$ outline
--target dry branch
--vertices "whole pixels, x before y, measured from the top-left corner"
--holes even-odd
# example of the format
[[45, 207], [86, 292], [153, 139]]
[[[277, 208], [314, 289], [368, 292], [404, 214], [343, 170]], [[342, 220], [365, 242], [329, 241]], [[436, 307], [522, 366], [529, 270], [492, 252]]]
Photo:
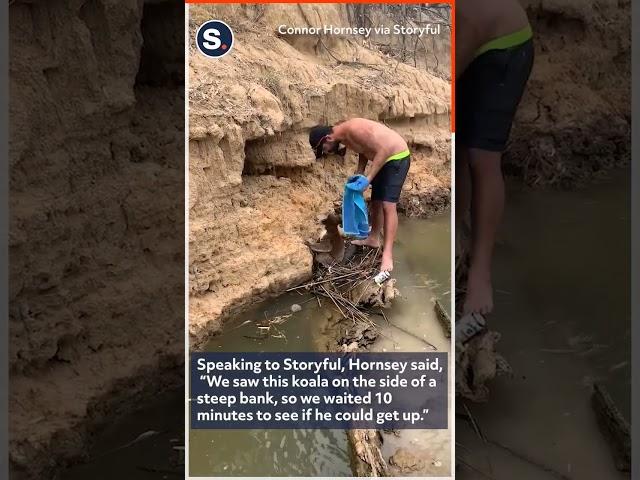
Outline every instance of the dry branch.
[[375, 291], [383, 295], [384, 288], [377, 285], [373, 280], [379, 269], [379, 258], [380, 254], [378, 249], [370, 249], [354, 256], [342, 263], [335, 263], [328, 265], [317, 265], [313, 279], [306, 283], [290, 289], [290, 291], [306, 291], [318, 297], [323, 297], [329, 299], [344, 318], [349, 319], [356, 323], [363, 323], [370, 327], [375, 327], [368, 311], [370, 292]]

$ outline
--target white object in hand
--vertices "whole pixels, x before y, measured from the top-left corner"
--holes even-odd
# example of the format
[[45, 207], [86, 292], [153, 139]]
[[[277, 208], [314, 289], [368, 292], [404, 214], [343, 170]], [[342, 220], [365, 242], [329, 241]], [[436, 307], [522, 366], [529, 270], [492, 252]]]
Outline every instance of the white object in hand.
[[391, 277], [391, 274], [387, 271], [383, 271], [374, 277], [374, 282], [375, 280], [376, 284], [380, 286]]
[[476, 313], [472, 313], [464, 316], [457, 321], [455, 327], [455, 336], [456, 342], [464, 343], [482, 331], [486, 325], [486, 321], [482, 315]]

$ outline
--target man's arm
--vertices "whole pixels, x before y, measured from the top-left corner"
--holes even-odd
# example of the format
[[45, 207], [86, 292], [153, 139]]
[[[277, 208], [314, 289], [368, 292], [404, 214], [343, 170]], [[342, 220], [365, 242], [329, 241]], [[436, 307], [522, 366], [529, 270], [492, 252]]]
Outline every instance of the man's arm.
[[364, 174], [366, 166], [368, 162], [368, 158], [363, 154], [359, 154], [358, 162], [358, 166], [356, 171], [355, 174]]
[[473, 37], [462, 29], [458, 28], [456, 30], [456, 51], [455, 70], [456, 80], [459, 79], [473, 59], [477, 47], [475, 46]]
[[371, 163], [371, 165], [367, 177], [370, 184], [377, 174], [384, 165], [388, 156], [386, 151], [378, 151], [375, 156]]

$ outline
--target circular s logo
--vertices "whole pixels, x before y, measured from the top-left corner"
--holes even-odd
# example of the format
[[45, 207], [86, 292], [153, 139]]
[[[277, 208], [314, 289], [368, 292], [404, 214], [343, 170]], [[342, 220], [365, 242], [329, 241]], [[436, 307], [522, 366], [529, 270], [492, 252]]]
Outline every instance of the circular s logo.
[[197, 31], [196, 36], [196, 44], [200, 52], [206, 56], [212, 58], [220, 58], [230, 52], [233, 45], [233, 33], [230, 27], [224, 22], [217, 20], [210, 20], [200, 26]]

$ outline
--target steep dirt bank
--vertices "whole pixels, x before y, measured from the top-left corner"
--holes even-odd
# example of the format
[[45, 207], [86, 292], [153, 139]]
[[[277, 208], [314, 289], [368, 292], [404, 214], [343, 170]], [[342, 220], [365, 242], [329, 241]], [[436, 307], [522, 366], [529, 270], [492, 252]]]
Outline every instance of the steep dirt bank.
[[602, 0], [588, 4], [574, 0], [523, 0], [533, 27], [536, 56], [533, 72], [515, 122], [511, 142], [505, 161], [507, 171], [532, 184], [572, 187], [628, 163], [630, 158], [630, 0]]
[[102, 2], [17, 2], [10, 5], [10, 86], [11, 92], [10, 199], [10, 456], [13, 478], [52, 478], [57, 467], [86, 455], [88, 439], [100, 424], [162, 389], [181, 384], [183, 314], [182, 309], [183, 116], [182, 3]]
[[410, 215], [428, 215], [449, 205], [449, 84], [441, 79], [404, 64], [388, 60], [386, 56], [351, 39], [335, 37], [297, 36], [277, 37], [276, 28], [281, 24], [297, 26], [329, 24], [348, 25], [345, 6], [308, 4], [283, 6], [191, 6], [191, 31], [210, 18], [224, 19], [235, 31], [234, 50], [222, 59], [213, 61], [199, 54], [191, 44], [190, 73], [190, 184], [189, 195], [190, 235], [189, 241], [190, 305], [190, 330], [192, 346], [198, 347], [208, 335], [219, 330], [221, 319], [231, 309], [275, 293], [310, 276], [312, 257], [303, 240], [319, 235], [317, 217], [329, 211], [340, 196], [345, 177], [353, 172], [357, 161], [354, 156], [315, 161], [307, 141], [309, 127], [322, 122], [331, 124], [356, 115], [383, 121], [406, 137], [414, 153], [405, 196], [399, 208]]

